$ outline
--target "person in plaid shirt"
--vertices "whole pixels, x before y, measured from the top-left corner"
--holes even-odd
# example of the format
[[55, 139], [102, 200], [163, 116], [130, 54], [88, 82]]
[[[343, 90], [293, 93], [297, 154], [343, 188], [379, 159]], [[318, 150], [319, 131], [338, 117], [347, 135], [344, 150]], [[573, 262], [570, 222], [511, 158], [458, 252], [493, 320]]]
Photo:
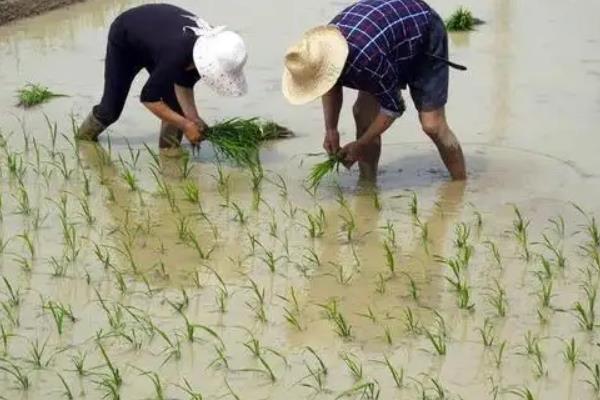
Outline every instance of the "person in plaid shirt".
[[[327, 25], [311, 29], [299, 43], [289, 49], [286, 55], [282, 86], [285, 97], [293, 104], [304, 104], [321, 97], [324, 113], [326, 130], [324, 147], [330, 155], [339, 154], [348, 167], [358, 160], [362, 178], [375, 179], [381, 150], [381, 136], [406, 109], [400, 91], [408, 87], [424, 132], [433, 140], [453, 180], [466, 180], [465, 162], [460, 144], [448, 125], [445, 114], [445, 105], [447, 101], [449, 66], [457, 66], [448, 61], [447, 33], [443, 22], [436, 12], [422, 0], [362, 0], [347, 7]], [[353, 108], [356, 125], [356, 140], [341, 148], [338, 130], [338, 122], [343, 100], [343, 86], [358, 90], [358, 96]]]

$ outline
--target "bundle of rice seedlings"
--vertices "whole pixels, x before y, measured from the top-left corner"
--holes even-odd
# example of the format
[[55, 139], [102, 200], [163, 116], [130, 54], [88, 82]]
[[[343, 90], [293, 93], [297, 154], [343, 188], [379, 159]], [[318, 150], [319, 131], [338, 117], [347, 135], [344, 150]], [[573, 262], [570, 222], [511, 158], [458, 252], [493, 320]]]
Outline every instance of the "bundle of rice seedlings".
[[27, 108], [46, 102], [53, 98], [58, 97], [65, 97], [65, 95], [51, 92], [48, 88], [39, 84], [29, 83], [17, 91], [19, 101], [17, 105]]
[[468, 31], [472, 30], [478, 21], [476, 18], [474, 18], [471, 11], [463, 7], [459, 7], [446, 21], [446, 27], [448, 31]]
[[330, 156], [327, 160], [313, 166], [309, 175], [307, 179], [310, 189], [316, 188], [321, 182], [324, 177], [334, 172], [334, 171], [339, 172], [339, 168], [342, 163], [342, 158], [337, 154]]
[[265, 141], [278, 138], [291, 136], [291, 131], [271, 121], [262, 121], [256, 118], [247, 119], [237, 118], [233, 118], [221, 122], [209, 127], [206, 133], [206, 139], [211, 142], [215, 150], [220, 157], [233, 161], [239, 165], [244, 166], [254, 166], [258, 161], [258, 150], [261, 143]]

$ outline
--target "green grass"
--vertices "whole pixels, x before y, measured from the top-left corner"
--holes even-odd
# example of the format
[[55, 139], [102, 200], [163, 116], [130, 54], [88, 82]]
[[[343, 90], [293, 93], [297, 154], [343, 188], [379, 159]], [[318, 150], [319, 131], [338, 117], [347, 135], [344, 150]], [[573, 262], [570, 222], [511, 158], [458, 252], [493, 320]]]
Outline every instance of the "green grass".
[[448, 31], [472, 31], [477, 21], [473, 16], [471, 11], [463, 7], [459, 7], [445, 22]]
[[48, 88], [39, 84], [28, 83], [22, 88], [17, 91], [18, 99], [19, 100], [18, 105], [23, 107], [28, 108], [35, 106], [48, 101], [53, 98], [58, 97], [65, 97], [66, 95], [51, 92]]

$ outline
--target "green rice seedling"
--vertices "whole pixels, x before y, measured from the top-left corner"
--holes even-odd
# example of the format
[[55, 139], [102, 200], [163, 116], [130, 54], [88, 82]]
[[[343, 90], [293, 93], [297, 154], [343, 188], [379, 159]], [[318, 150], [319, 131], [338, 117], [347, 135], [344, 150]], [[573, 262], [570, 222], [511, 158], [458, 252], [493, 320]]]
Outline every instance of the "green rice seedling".
[[543, 246], [547, 248], [555, 257], [555, 261], [557, 266], [563, 270], [566, 266], [566, 258], [564, 254], [563, 248], [551, 242], [547, 236], [547, 235], [543, 234], [543, 243], [542, 241]]
[[515, 213], [515, 218], [513, 221], [513, 235], [517, 241], [521, 248], [524, 257], [527, 262], [529, 262], [531, 258], [531, 254], [529, 246], [529, 240], [528, 229], [531, 221], [526, 220], [517, 206], [513, 204], [514, 215]]
[[492, 352], [494, 363], [497, 369], [500, 369], [502, 365], [504, 358], [505, 350], [507, 345], [507, 341], [505, 339], [497, 348], [497, 349]]
[[544, 363], [544, 357], [541, 349], [539, 343], [536, 343], [534, 352], [531, 356], [531, 359], [534, 366], [534, 371], [537, 377], [540, 378], [547, 375], [548, 373]]
[[571, 341], [564, 341], [564, 348], [562, 353], [564, 361], [568, 363], [574, 369], [580, 357], [580, 351], [576, 343], [575, 338], [571, 338]]
[[249, 279], [251, 285], [250, 289], [251, 289], [254, 295], [256, 300], [255, 304], [246, 303], [255, 313], [257, 319], [262, 322], [266, 322], [267, 320], [265, 309], [265, 292], [264, 288], [259, 288], [256, 282], [250, 278]]
[[328, 175], [334, 172], [339, 173], [339, 168], [343, 161], [339, 155], [332, 155], [325, 161], [318, 163], [313, 166], [307, 179], [308, 188], [311, 190], [315, 190], [321, 183], [324, 178]]
[[392, 247], [387, 241], [384, 241], [383, 244], [384, 253], [386, 262], [386, 265], [389, 271], [392, 275], [395, 275], [395, 266], [396, 268], [395, 260], [393, 252]]
[[4, 371], [6, 373], [14, 379], [18, 385], [19, 389], [23, 391], [27, 391], [30, 387], [30, 381], [28, 375], [18, 366], [7, 359], [1, 361], [5, 364], [0, 364], [0, 371]]
[[411, 308], [407, 307], [404, 311], [404, 323], [406, 331], [414, 335], [420, 334], [422, 328], [420, 323], [415, 316]]
[[47, 127], [49, 131], [51, 147], [49, 153], [50, 156], [53, 161], [56, 155], [56, 146], [58, 135], [58, 125], [56, 121], [55, 122], [51, 122], [48, 116], [44, 113], [44, 117]]
[[548, 221], [550, 222], [553, 228], [553, 230], [560, 240], [564, 240], [566, 232], [566, 228], [564, 219], [563, 217], [559, 215], [558, 217], [549, 219]]
[[32, 262], [31, 260], [21, 256], [14, 256], [13, 260], [24, 272], [29, 273], [32, 271]]
[[535, 398], [531, 391], [527, 388], [520, 388], [518, 389], [514, 389], [507, 392], [521, 399], [530, 400], [535, 400]]
[[484, 347], [489, 347], [493, 346], [495, 340], [495, 336], [494, 327], [492, 323], [489, 319], [484, 320], [484, 324], [483, 328], [477, 328], [477, 330], [481, 336]]
[[204, 399], [203, 395], [199, 392], [193, 389], [189, 382], [184, 377], [184, 385], [181, 385], [177, 384], [176, 386], [186, 393], [186, 394], [190, 396], [190, 400], [202, 400]]
[[31, 215], [32, 211], [32, 208], [30, 204], [29, 196], [27, 190], [21, 185], [18, 189], [17, 195], [12, 195], [15, 199], [17, 201], [17, 205], [16, 214], [27, 216]]
[[2, 279], [6, 288], [8, 295], [9, 299], [8, 300], [8, 304], [12, 307], [18, 307], [21, 303], [21, 293], [20, 288], [14, 289], [7, 278], [4, 276], [2, 276]]
[[67, 319], [73, 323], [77, 320], [74, 316], [70, 305], [65, 306], [59, 302], [48, 301], [47, 303], [43, 305], [43, 309], [49, 310], [52, 315], [54, 321], [56, 325], [59, 336], [64, 332], [64, 323]]
[[269, 179], [268, 181], [279, 189], [279, 196], [285, 199], [288, 197], [288, 192], [289, 194], [287, 183], [284, 178], [280, 174], [276, 173], [275, 174], [276, 179]]
[[596, 248], [600, 247], [600, 229], [598, 225], [594, 216], [591, 216], [579, 206], [575, 204], [572, 205], [586, 218], [586, 223], [584, 226], [585, 232], [587, 233], [589, 240], [589, 246]]
[[403, 273], [407, 278], [409, 282], [409, 292], [411, 297], [414, 301], [418, 301], [419, 299], [419, 290], [416, 281], [407, 273]]
[[75, 171], [75, 169], [73, 169], [69, 168], [67, 164], [65, 155], [60, 152], [55, 155], [58, 156], [59, 161], [55, 161], [53, 164], [55, 168], [59, 171], [63, 179], [67, 181], [70, 180], [71, 177]]
[[[325, 386], [326, 374], [326, 370], [317, 367], [315, 368], [311, 366], [305, 361], [304, 364], [308, 372], [308, 373], [301, 381], [301, 386], [313, 389], [316, 394], [325, 392], [326, 390]], [[307, 382], [308, 379], [311, 379], [311, 381]]]
[[379, 382], [375, 381], [373, 382], [359, 383], [350, 389], [343, 392], [335, 398], [337, 400], [346, 397], [355, 397], [360, 395], [360, 399], [371, 400], [375, 400], [379, 399], [380, 393]]
[[276, 257], [273, 252], [263, 247], [263, 250], [265, 254], [265, 256], [259, 258], [265, 263], [269, 269], [271, 273], [275, 273], [277, 268], [277, 263], [283, 258], [282, 256]]
[[373, 323], [376, 324], [378, 320], [377, 316], [375, 314], [371, 308], [371, 306], [368, 306], [367, 308], [367, 312], [365, 313], [357, 313], [357, 315], [363, 317], [367, 319]]
[[70, 360], [73, 365], [74, 371], [81, 377], [86, 376], [88, 375], [88, 371], [85, 367], [85, 362], [87, 357], [87, 353], [85, 352], [78, 351], [76, 355], [72, 356], [71, 356]]
[[389, 359], [385, 354], [384, 357], [384, 363], [386, 366], [392, 377], [395, 384], [398, 389], [403, 389], [405, 385], [404, 381], [405, 379], [405, 372], [403, 368], [398, 369], [395, 367], [393, 365]]
[[188, 181], [184, 187], [183, 190], [186, 200], [193, 204], [199, 204], [200, 202], [200, 197], [198, 185], [194, 182], [190, 181]]
[[415, 225], [419, 230], [420, 231], [419, 235], [421, 247], [422, 247], [426, 254], [429, 254], [429, 246], [430, 242], [429, 237], [429, 227], [427, 223], [423, 223], [417, 218], [415, 221]]
[[20, 154], [16, 153], [6, 153], [7, 161], [7, 167], [11, 177], [15, 179], [21, 183], [25, 177], [27, 170], [26, 164], [23, 161], [23, 159]]
[[550, 305], [552, 297], [554, 297], [553, 290], [553, 284], [552, 280], [546, 279], [538, 275], [539, 284], [540, 282], [540, 287], [538, 290], [537, 295], [540, 302], [541, 307], [548, 308], [552, 305]]
[[591, 377], [583, 381], [588, 384], [593, 390], [596, 395], [600, 394], [600, 364], [598, 363], [593, 364], [593, 365], [583, 361], [580, 363], [586, 368]]
[[136, 192], [139, 190], [138, 182], [138, 178], [136, 176], [130, 169], [126, 168], [125, 169], [125, 170], [121, 175], [122, 178], [129, 187], [131, 191]]
[[102, 386], [108, 389], [109, 393], [116, 393], [119, 399], [118, 393], [119, 389], [123, 383], [123, 380], [120, 371], [113, 363], [110, 359], [104, 347], [100, 341], [97, 341], [97, 345], [100, 350], [103, 360], [104, 358], [105, 365], [108, 370], [108, 373], [104, 374], [103, 379], [101, 382]]
[[191, 158], [189, 154], [188, 153], [184, 153], [184, 154], [181, 158], [181, 162], [179, 166], [179, 171], [181, 175], [182, 179], [187, 179], [190, 177], [194, 167], [193, 163], [191, 162]]
[[2, 351], [0, 355], [6, 355], [8, 352], [8, 343], [10, 338], [15, 336], [17, 335], [8, 332], [5, 327], [1, 322], [0, 324], [0, 343], [2, 343]]
[[543, 256], [540, 256], [540, 259], [542, 267], [542, 271], [536, 272], [537, 277], [541, 279], [545, 279], [549, 280], [553, 279], [554, 276], [552, 268], [550, 261]]
[[58, 94], [51, 91], [46, 87], [40, 84], [28, 83], [22, 88], [17, 91], [18, 98], [18, 102], [17, 106], [27, 108], [29, 108], [46, 102], [53, 98], [60, 97], [67, 97], [63, 94]]
[[25, 232], [21, 234], [16, 236], [18, 238], [22, 240], [26, 246], [27, 251], [28, 250], [30, 258], [34, 259], [36, 253], [35, 249], [35, 245], [33, 239], [30, 234], [29, 232]]
[[30, 363], [37, 369], [42, 369], [47, 367], [51, 362], [54, 356], [52, 355], [45, 359], [45, 355], [48, 339], [46, 339], [42, 345], [37, 338], [33, 341], [29, 341], [30, 348], [29, 349], [29, 357], [26, 361]]
[[165, 364], [172, 359], [177, 360], [181, 360], [181, 346], [178, 336], [172, 339], [163, 331], [156, 326], [155, 325], [154, 329], [165, 342], [166, 346], [162, 352], [167, 354], [166, 358], [163, 361], [161, 365]]
[[93, 214], [89, 203], [89, 199], [86, 197], [81, 197], [83, 198], [79, 198], [79, 203], [81, 208], [81, 212], [80, 214], [84, 219], [88, 225], [92, 225], [95, 221], [96, 220]]
[[224, 381], [228, 390], [228, 395], [234, 398], [234, 400], [241, 400], [241, 398], [234, 392], [229, 383], [226, 378]]
[[492, 256], [495, 261], [497, 266], [500, 267], [502, 266], [502, 258], [497, 245], [494, 242], [490, 241], [485, 241], [484, 243], [489, 249]]
[[343, 207], [344, 213], [339, 215], [339, 216], [343, 222], [342, 227], [342, 232], [344, 232], [348, 242], [352, 242], [357, 229], [356, 221], [354, 215], [351, 210], [347, 207]]
[[586, 297], [587, 301], [584, 306], [581, 302], [576, 302], [574, 309], [575, 316], [580, 326], [584, 329], [591, 331], [597, 326], [596, 321], [595, 310], [597, 295], [597, 287], [588, 284], [583, 287]]
[[456, 225], [455, 230], [455, 246], [459, 249], [463, 249], [470, 246], [469, 243], [469, 239], [471, 234], [471, 230], [469, 226], [463, 222]]
[[446, 338], [443, 334], [436, 333], [426, 328], [423, 328], [423, 332], [428, 340], [432, 345], [434, 349], [437, 354], [442, 356], [446, 354], [447, 350]]
[[320, 206], [319, 211], [314, 215], [307, 211], [303, 210], [306, 216], [307, 221], [307, 225], [302, 225], [307, 231], [310, 238], [318, 238], [323, 236], [325, 232], [325, 227], [326, 223], [324, 211]]
[[303, 331], [305, 329], [304, 328], [300, 320], [300, 316], [297, 310], [291, 310], [286, 307], [285, 309], [284, 307], [284, 317], [289, 324], [293, 327], [299, 331]]
[[330, 275], [334, 276], [339, 284], [344, 286], [349, 284], [353, 278], [354, 274], [351, 272], [348, 274], [346, 274], [344, 266], [340, 264], [332, 262], [328, 263], [336, 270], [336, 274], [332, 274]]
[[393, 345], [393, 339], [391, 330], [388, 326], [384, 326], [384, 336], [386, 341], [390, 346]]
[[340, 357], [345, 364], [348, 369], [356, 382], [357, 382], [363, 379], [363, 367], [359, 359], [355, 356], [348, 353], [341, 353]]
[[525, 345], [521, 347], [524, 349], [516, 354], [526, 356], [530, 356], [535, 354], [537, 348], [539, 348], [539, 344], [540, 338], [536, 335], [529, 331], [524, 335]]
[[459, 7], [456, 11], [453, 12], [449, 18], [445, 21], [446, 27], [448, 31], [469, 31], [473, 30], [475, 25], [477, 21], [473, 16], [471, 11], [463, 7]]
[[396, 248], [397, 246], [396, 234], [393, 223], [392, 222], [388, 220], [385, 226], [384, 226], [380, 228], [385, 232], [385, 236], [384, 241], [386, 241], [392, 248]]
[[105, 299], [103, 299], [97, 289], [95, 289], [95, 292], [102, 309], [105, 313], [110, 326], [115, 331], [119, 331], [124, 327], [123, 314], [123, 310], [121, 306], [116, 305], [111, 308], [110, 309]]
[[236, 215], [234, 219], [234, 220], [238, 221], [241, 225], [245, 225], [247, 223], [248, 219], [248, 218], [244, 212], [237, 203], [233, 202], [232, 201], [231, 205], [234, 210]]
[[4, 302], [0, 302], [0, 306], [5, 315], [5, 316], [8, 320], [13, 326], [19, 326], [19, 315], [16, 308], [11, 306], [8, 301], [2, 301]]
[[72, 400], [75, 398], [71, 390], [66, 381], [60, 373], [57, 373], [57, 375], [62, 384], [64, 389], [63, 396], [64, 397], [68, 400]]
[[489, 293], [487, 297], [488, 304], [489, 304], [493, 307], [495, 311], [497, 316], [502, 318], [506, 316], [508, 304], [506, 293], [505, 289], [503, 288], [498, 280], [494, 280], [494, 286], [489, 289]]

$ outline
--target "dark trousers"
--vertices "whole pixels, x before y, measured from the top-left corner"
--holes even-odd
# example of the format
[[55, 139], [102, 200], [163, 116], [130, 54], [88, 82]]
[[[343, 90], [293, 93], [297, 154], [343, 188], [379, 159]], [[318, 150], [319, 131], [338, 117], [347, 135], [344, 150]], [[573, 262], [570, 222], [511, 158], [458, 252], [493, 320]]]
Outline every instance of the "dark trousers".
[[[118, 44], [116, 37], [118, 29], [113, 25], [110, 30], [105, 63], [105, 72], [104, 76], [105, 82], [103, 95], [100, 103], [93, 108], [94, 116], [106, 127], [116, 122], [121, 115], [134, 78], [141, 70], [143, 66], [137, 63], [132, 55], [130, 50]], [[184, 114], [183, 113], [175, 94], [174, 85], [169, 92], [164, 94], [162, 99], [171, 109], [180, 114]]]

